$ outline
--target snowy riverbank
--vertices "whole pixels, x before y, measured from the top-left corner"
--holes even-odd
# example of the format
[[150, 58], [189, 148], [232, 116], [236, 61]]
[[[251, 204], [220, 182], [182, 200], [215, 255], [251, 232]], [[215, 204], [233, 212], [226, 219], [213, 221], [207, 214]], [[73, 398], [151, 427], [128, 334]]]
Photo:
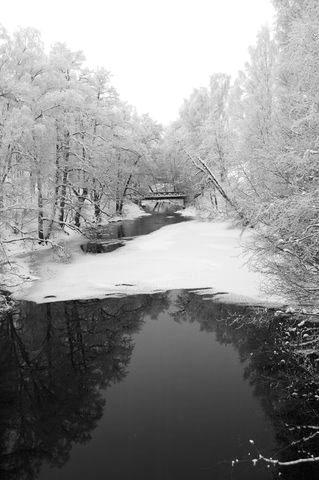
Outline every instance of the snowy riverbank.
[[103, 298], [110, 296], [145, 293], [175, 289], [205, 289], [204, 294], [219, 294], [224, 300], [229, 292], [238, 300], [246, 298], [248, 302], [262, 304], [275, 301], [280, 302], [280, 299], [268, 296], [263, 290], [266, 280], [262, 275], [251, 270], [248, 264], [248, 258], [244, 254], [244, 246], [251, 233], [241, 235], [241, 231], [230, 227], [228, 223], [215, 223], [195, 220], [165, 227], [148, 235], [138, 237], [120, 249], [111, 253], [95, 255], [80, 254], [72, 264], [48, 264], [43, 267], [40, 280], [22, 293], [16, 294], [16, 298], [30, 300], [39, 303], [74, 299]]
[[[41, 254], [46, 251], [54, 249], [58, 251], [60, 248], [61, 252], [66, 252], [70, 243], [74, 247], [76, 243], [80, 243], [85, 241], [85, 237], [78, 229], [65, 226], [63, 230], [59, 229], [54, 230], [47, 244], [40, 244], [36, 241], [27, 238], [18, 241], [19, 235], [10, 234], [4, 235], [4, 239], [9, 241], [9, 243], [4, 243], [5, 251], [3, 248], [3, 257], [7, 264], [2, 273], [0, 269], [0, 284], [6, 290], [13, 292], [18, 292], [23, 288], [24, 291], [32, 282], [37, 280], [29, 264], [29, 258], [31, 254]], [[117, 215], [106, 217], [102, 220], [102, 225], [125, 220], [133, 220], [140, 217], [150, 215], [135, 204], [131, 203], [126, 203], [123, 208], [123, 212], [121, 216]], [[30, 232], [25, 236], [30, 238], [35, 237], [36, 226], [29, 226]]]

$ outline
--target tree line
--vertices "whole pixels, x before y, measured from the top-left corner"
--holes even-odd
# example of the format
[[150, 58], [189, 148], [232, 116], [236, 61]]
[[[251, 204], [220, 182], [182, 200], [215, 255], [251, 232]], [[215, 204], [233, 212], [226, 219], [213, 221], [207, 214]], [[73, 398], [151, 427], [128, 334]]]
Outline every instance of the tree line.
[[212, 75], [208, 87], [197, 88], [184, 102], [178, 118], [167, 131], [163, 143], [163, 160], [178, 184], [193, 191], [193, 196], [202, 195], [210, 199], [210, 204], [216, 211], [235, 210], [245, 224], [255, 227], [258, 234], [254, 247], [265, 270], [279, 275], [281, 285], [288, 294], [297, 295], [301, 300], [316, 301], [319, 295], [318, 281], [319, 265], [318, 237], [319, 229], [319, 191], [318, 187], [319, 169], [319, 99], [318, 92], [319, 70], [319, 3], [315, 0], [273, 0], [277, 15], [273, 34], [266, 26], [259, 32], [256, 45], [249, 49], [249, 60], [234, 82], [228, 75], [221, 73]]
[[9, 242], [29, 239], [38, 242], [49, 242], [53, 232], [67, 226], [77, 229], [116, 213], [121, 214], [126, 198], [136, 199], [148, 190], [150, 184], [165, 181], [188, 194], [188, 200], [206, 199], [212, 212], [236, 213], [242, 223], [254, 227], [257, 233], [254, 246], [260, 266], [267, 272], [278, 274], [280, 288], [304, 301], [317, 301], [319, 294], [318, 282], [319, 262], [318, 240], [319, 114], [318, 84], [319, 76], [319, 6], [316, 0], [273, 0], [277, 13], [274, 32], [265, 27], [259, 32], [256, 43], [249, 51], [249, 61], [234, 81], [225, 73], [212, 74], [208, 87], [196, 88], [181, 107], [178, 119], [165, 129], [146, 115], [138, 115], [134, 108], [122, 101], [111, 82], [110, 73], [103, 69], [91, 70], [85, 67], [83, 53], [70, 51], [64, 44], [55, 44], [48, 54], [43, 46], [38, 32], [32, 29], [21, 29], [11, 36], [2, 28], [0, 34], [0, 237], [2, 248]]
[[162, 128], [147, 115], [139, 116], [134, 108], [122, 101], [111, 82], [110, 73], [103, 69], [91, 70], [85, 67], [83, 53], [70, 51], [65, 44], [56, 43], [47, 54], [38, 32], [32, 28], [21, 29], [11, 36], [1, 27], [0, 34], [0, 228], [4, 237], [13, 232], [19, 237], [48, 242], [53, 231], [66, 225], [76, 228], [93, 221], [99, 223], [102, 217], [116, 212], [121, 215], [125, 198], [138, 193], [146, 185], [149, 166], [153, 151], [157, 146]]

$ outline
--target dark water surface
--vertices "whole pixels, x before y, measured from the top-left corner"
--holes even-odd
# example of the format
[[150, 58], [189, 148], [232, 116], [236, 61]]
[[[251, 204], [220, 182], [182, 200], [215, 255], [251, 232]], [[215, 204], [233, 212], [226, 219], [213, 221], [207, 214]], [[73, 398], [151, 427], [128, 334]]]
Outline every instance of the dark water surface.
[[[75, 480], [129, 479], [144, 480], [224, 479], [253, 480], [277, 478], [310, 479], [318, 478], [319, 467], [300, 467], [280, 472], [263, 464], [252, 465], [251, 459], [258, 456], [257, 449], [265, 455], [286, 460], [298, 456], [298, 448], [289, 445], [298, 439], [299, 431], [291, 431], [284, 425], [310, 424], [317, 413], [299, 391], [297, 397], [291, 397], [291, 388], [301, 390], [301, 380], [287, 359], [283, 366], [278, 333], [270, 322], [272, 314], [242, 306], [219, 304], [187, 291], [174, 291], [164, 293], [103, 300], [75, 301], [38, 305], [26, 302], [19, 305], [13, 315], [9, 315], [1, 322], [0, 421], [1, 435], [0, 478], [8, 479]], [[233, 320], [242, 318], [246, 323], [239, 327]], [[259, 316], [259, 326], [252, 326], [252, 320]], [[256, 448], [248, 442], [254, 440]]]
[[101, 253], [110, 252], [124, 245], [126, 241], [127, 241], [134, 237], [151, 233], [165, 226], [183, 222], [191, 220], [190, 218], [184, 217], [179, 214], [174, 212], [174, 208], [179, 208], [169, 204], [162, 204], [159, 211], [155, 214], [152, 214], [140, 217], [134, 220], [125, 220], [118, 222], [109, 223], [108, 225], [96, 228], [92, 231], [93, 235], [93, 238], [81, 246], [82, 250], [89, 253]]

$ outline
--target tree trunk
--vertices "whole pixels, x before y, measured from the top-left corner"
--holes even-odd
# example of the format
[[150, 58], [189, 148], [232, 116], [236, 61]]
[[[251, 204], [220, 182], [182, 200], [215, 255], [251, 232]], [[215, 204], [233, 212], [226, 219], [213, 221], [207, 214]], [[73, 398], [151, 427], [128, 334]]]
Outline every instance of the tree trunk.
[[3, 171], [1, 172], [0, 199], [0, 209], [4, 209], [4, 193], [3, 186], [6, 181], [9, 171], [10, 173], [12, 162], [12, 158], [11, 145], [8, 145], [7, 152], [5, 158]]
[[41, 173], [39, 170], [37, 173], [37, 192], [38, 214], [38, 232], [39, 244], [43, 244], [45, 239], [44, 230], [44, 223], [43, 216], [44, 218], [43, 209], [43, 197], [42, 190]]
[[80, 227], [80, 223], [81, 211], [88, 193], [88, 188], [83, 188], [81, 193], [76, 192], [76, 190], [74, 190], [75, 194], [77, 195], [78, 203], [78, 204], [75, 215], [75, 226], [79, 228]]
[[116, 203], [116, 213], [121, 214], [122, 214], [123, 209], [124, 199], [126, 198], [127, 192], [129, 188], [131, 181], [133, 177], [133, 169], [138, 163], [141, 157], [141, 155], [138, 155], [137, 159], [134, 161], [132, 170], [127, 179], [124, 186], [123, 192], [121, 198], [117, 198]]
[[123, 208], [123, 199], [117, 199], [116, 202], [116, 213], [120, 215], [122, 214]]
[[57, 140], [56, 147], [56, 158], [55, 163], [56, 167], [55, 176], [55, 181], [54, 200], [52, 214], [52, 218], [49, 225], [47, 233], [47, 240], [51, 235], [57, 209], [59, 200], [59, 193], [60, 171], [60, 167], [59, 154], [60, 146]]
[[[100, 206], [101, 198], [101, 194], [96, 190], [98, 189], [94, 188], [93, 191], [94, 212], [96, 222], [99, 223], [101, 220], [101, 210]], [[95, 185], [95, 182], [94, 183]]]
[[62, 182], [60, 202], [60, 208], [59, 221], [62, 228], [63, 228], [65, 217], [65, 212], [66, 196], [68, 176], [68, 170], [70, 151], [70, 133], [66, 132], [65, 136], [64, 151], [64, 162], [62, 176]]
[[[117, 178], [116, 193], [116, 197], [115, 201], [116, 203], [116, 213], [121, 214], [123, 203], [121, 198], [120, 197], [120, 171], [118, 167], [117, 172]], [[120, 158], [120, 154], [118, 154], [118, 163], [119, 165]]]
[[217, 211], [218, 209], [218, 201], [215, 191], [212, 193], [210, 193], [210, 195], [211, 203], [215, 205]]

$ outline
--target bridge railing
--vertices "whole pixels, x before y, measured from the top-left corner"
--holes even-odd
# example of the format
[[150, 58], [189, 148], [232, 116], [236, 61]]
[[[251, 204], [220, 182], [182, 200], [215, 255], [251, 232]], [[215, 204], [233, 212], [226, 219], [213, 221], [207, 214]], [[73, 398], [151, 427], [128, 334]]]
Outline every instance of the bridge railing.
[[182, 192], [150, 192], [144, 196], [144, 199], [155, 198], [184, 198], [187, 196]]

